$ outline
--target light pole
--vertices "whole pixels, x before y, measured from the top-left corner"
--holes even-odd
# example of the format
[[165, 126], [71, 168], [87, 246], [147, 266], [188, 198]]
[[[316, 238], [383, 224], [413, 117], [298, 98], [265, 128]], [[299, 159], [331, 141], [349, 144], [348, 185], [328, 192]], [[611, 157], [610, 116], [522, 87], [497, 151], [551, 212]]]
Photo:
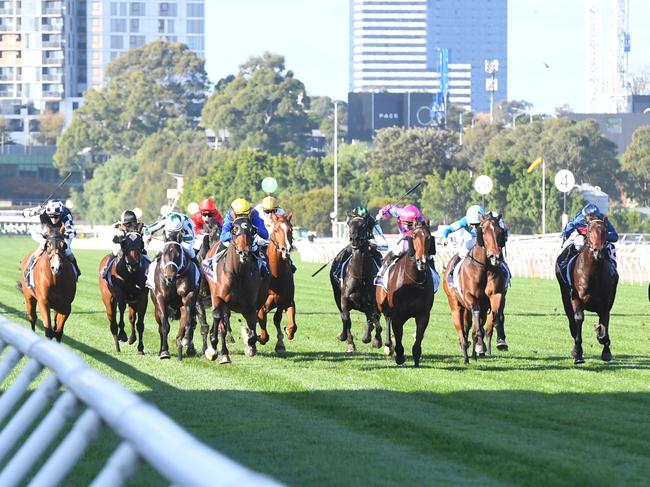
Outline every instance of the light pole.
[[485, 60], [485, 72], [490, 76], [486, 80], [486, 89], [490, 94], [490, 123], [493, 123], [493, 118], [494, 94], [498, 89], [498, 81], [496, 78], [496, 74], [499, 69], [499, 62], [497, 58], [492, 60]]
[[334, 202], [333, 211], [331, 215], [332, 219], [332, 238], [338, 238], [338, 231], [337, 227], [338, 215], [338, 102], [334, 100], [334, 139], [333, 143], [334, 153], [334, 180], [333, 184], [334, 194]]

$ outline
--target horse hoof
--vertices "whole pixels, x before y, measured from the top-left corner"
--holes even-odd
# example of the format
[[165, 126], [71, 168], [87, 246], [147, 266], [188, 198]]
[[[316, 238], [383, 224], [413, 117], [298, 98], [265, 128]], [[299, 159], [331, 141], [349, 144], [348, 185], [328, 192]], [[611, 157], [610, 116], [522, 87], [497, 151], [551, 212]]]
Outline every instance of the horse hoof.
[[164, 359], [170, 359], [171, 357], [169, 351], [162, 351], [161, 353], [160, 351], [159, 357], [161, 360]]
[[253, 346], [249, 345], [245, 345], [244, 350], [245, 355], [249, 357], [252, 357], [256, 355], [257, 353], [256, 348], [253, 344]]
[[505, 340], [498, 340], [497, 343], [497, 349], [500, 351], [504, 351], [504, 352], [509, 350], [507, 343], [506, 344]]
[[136, 342], [136, 337], [134, 335], [130, 335], [128, 339], [128, 344], [131, 345]]
[[365, 336], [362, 338], [362, 342], [365, 344], [367, 344], [371, 342], [371, 337], [369, 336]]
[[397, 365], [403, 365], [405, 362], [405, 355], [399, 355], [401, 356], [396, 355], [395, 357], [395, 361]]
[[583, 364], [585, 361], [583, 357], [581, 356], [574, 358], [574, 364], [576, 365]]
[[606, 362], [610, 362], [612, 359], [612, 355], [610, 351], [608, 349], [607, 351], [603, 351], [601, 356], [602, 360]]
[[230, 356], [228, 355], [222, 355], [219, 359], [219, 364], [221, 365], [226, 364], [230, 364], [231, 362]]
[[267, 332], [266, 334], [263, 330], [258, 337], [258, 340], [261, 345], [265, 345], [269, 340], [269, 336]]
[[346, 353], [351, 354], [356, 352], [356, 348], [354, 344], [349, 344], [347, 347]]
[[279, 354], [283, 354], [287, 351], [286, 350], [285, 346], [281, 345], [276, 345], [275, 350], [276, 353]]
[[294, 337], [298, 327], [297, 326], [286, 328], [285, 329], [285, 333], [286, 333], [289, 340], [293, 340]]
[[381, 346], [381, 340], [377, 339], [375, 339], [374, 341], [373, 339], [372, 346], [374, 348], [380, 348]]
[[186, 350], [186, 356], [189, 357], [195, 357], [197, 354], [197, 352], [193, 344], [191, 342], [190, 344]]
[[122, 329], [118, 334], [118, 340], [122, 342], [127, 342], [128, 338], [126, 334]]
[[419, 368], [420, 363], [419, 361], [415, 361], [414, 363], [414, 367], [417, 368]]
[[137, 354], [140, 355], [144, 356], [142, 355], [144, 355], [144, 351], [142, 350], [138, 350]]
[[336, 337], [339, 341], [343, 341], [342, 342], [347, 340], [347, 334], [345, 333], [341, 333], [336, 336]]
[[392, 347], [386, 346], [384, 346], [384, 354], [387, 356], [391, 356], [393, 354], [393, 350]]
[[211, 347], [210, 347], [205, 351], [204, 355], [206, 359], [210, 361], [214, 361], [217, 357], [216, 351]]

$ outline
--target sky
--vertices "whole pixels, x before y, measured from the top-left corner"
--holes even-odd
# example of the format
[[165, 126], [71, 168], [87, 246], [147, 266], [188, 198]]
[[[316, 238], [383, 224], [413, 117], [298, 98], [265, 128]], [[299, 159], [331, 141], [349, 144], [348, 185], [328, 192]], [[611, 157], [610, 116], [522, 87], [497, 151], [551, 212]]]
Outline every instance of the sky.
[[[325, 95], [337, 100], [346, 100], [349, 86], [349, 0], [206, 0], [206, 69], [212, 82], [237, 72], [238, 66], [251, 56], [257, 56], [268, 50], [285, 56], [286, 66], [304, 83], [309, 95], [316, 96]], [[552, 113], [556, 107], [567, 104], [577, 113], [586, 110], [585, 87], [585, 0], [508, 0], [508, 100], [525, 100], [533, 104], [532, 113]], [[631, 45], [629, 63], [630, 73], [650, 72], [650, 30], [646, 27], [650, 15], [650, 0], [629, 0]], [[606, 0], [613, 5], [616, 0]]]

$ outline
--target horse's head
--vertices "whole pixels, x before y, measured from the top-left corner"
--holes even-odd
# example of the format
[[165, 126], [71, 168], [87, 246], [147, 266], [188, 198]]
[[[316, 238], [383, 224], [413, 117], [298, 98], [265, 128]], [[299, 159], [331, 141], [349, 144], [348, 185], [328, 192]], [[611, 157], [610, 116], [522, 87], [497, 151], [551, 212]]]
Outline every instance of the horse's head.
[[164, 244], [160, 259], [160, 265], [163, 279], [167, 287], [170, 287], [174, 285], [178, 274], [185, 266], [185, 253], [179, 241], [179, 236], [173, 239], [169, 238], [173, 235], [168, 235], [168, 239]]
[[67, 246], [65, 239], [65, 235], [58, 229], [52, 229], [46, 236], [45, 251], [48, 257], [50, 269], [54, 276], [59, 276], [63, 269], [63, 265], [65, 261], [65, 257]]
[[139, 232], [128, 232], [121, 241], [121, 249], [126, 265], [127, 271], [131, 273], [135, 272], [139, 267], [144, 249], [144, 242], [142, 236]]
[[204, 225], [207, 231], [207, 235], [209, 239], [208, 242], [210, 248], [218, 241], [219, 241], [222, 228], [221, 227], [216, 219], [211, 219]]
[[248, 217], [239, 217], [234, 220], [231, 231], [232, 237], [232, 243], [239, 257], [241, 263], [247, 262], [250, 258], [250, 254], [253, 243], [254, 228], [252, 223]]
[[365, 219], [361, 217], [354, 217], [349, 220], [348, 224], [349, 230], [349, 238], [351, 247], [354, 249], [360, 248], [362, 246], [367, 243], [367, 223]]
[[480, 216], [481, 220], [477, 232], [477, 245], [486, 249], [486, 253], [491, 265], [496, 267], [502, 259], [502, 249], [505, 245], [505, 234], [504, 230], [499, 224], [501, 215], [494, 216], [490, 214], [487, 216]]
[[431, 251], [433, 239], [431, 235], [428, 220], [417, 221], [412, 232], [412, 236], [408, 238], [409, 249], [408, 253], [409, 257], [415, 260], [416, 266], [419, 271], [422, 271], [428, 268], [428, 257], [436, 251]]
[[281, 255], [281, 259], [287, 259], [292, 248], [293, 243], [292, 226], [291, 222], [292, 214], [290, 213], [286, 215], [278, 215], [277, 213], [273, 213], [271, 219], [273, 226], [270, 238], [271, 242], [276, 246], [278, 251]]
[[593, 256], [596, 261], [599, 261], [605, 257], [608, 244], [608, 234], [605, 220], [595, 217], [587, 216], [586, 220], [587, 224], [587, 229], [585, 243], [586, 248]]

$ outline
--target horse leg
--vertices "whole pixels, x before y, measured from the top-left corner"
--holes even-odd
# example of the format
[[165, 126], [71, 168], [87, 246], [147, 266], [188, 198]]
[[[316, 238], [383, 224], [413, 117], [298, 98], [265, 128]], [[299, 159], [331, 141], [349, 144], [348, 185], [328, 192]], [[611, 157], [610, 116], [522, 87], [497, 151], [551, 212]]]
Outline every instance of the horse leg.
[[347, 353], [352, 353], [356, 351], [351, 330], [351, 321], [350, 312], [348, 308], [348, 304], [347, 299], [342, 297], [341, 302], [340, 311], [340, 315], [342, 322], [342, 332], [336, 337], [341, 341], [347, 341]]
[[271, 298], [269, 298], [265, 304], [258, 310], [257, 315], [258, 321], [260, 328], [259, 341], [261, 345], [265, 345], [269, 341], [269, 337], [267, 329], [267, 315], [270, 310], [270, 302]]
[[128, 344], [131, 345], [136, 342], [136, 323], [138, 318], [137, 307], [137, 301], [136, 303], [128, 305], [128, 315], [130, 326], [130, 334], [128, 337]]
[[386, 314], [384, 315], [387, 327], [386, 332], [386, 340], [384, 343], [384, 354], [387, 356], [392, 356], [394, 349], [391, 335], [392, 323], [391, 318]]
[[221, 332], [220, 331], [221, 322], [223, 321], [223, 313], [220, 304], [212, 309], [212, 324], [210, 336], [209, 345], [204, 353], [205, 358], [212, 361], [217, 358], [217, 354], [218, 338]]
[[256, 348], [256, 344], [258, 339], [256, 332], [257, 314], [255, 310], [248, 313], [245, 317], [246, 322], [247, 326], [242, 328], [242, 335], [245, 343], [244, 348], [244, 352], [246, 356], [251, 357], [255, 356], [257, 352]]
[[188, 313], [189, 313], [188, 317], [189, 321], [186, 326], [184, 334], [181, 340], [182, 346], [186, 347], [186, 354], [188, 357], [192, 357], [196, 356], [196, 350], [193, 343], [193, 339], [194, 333], [196, 326], [196, 305], [190, 303]]
[[180, 314], [179, 327], [176, 338], [176, 342], [178, 353], [178, 359], [183, 360], [183, 347], [188, 347], [189, 343], [186, 336], [189, 327], [191, 329], [191, 296], [186, 295], [183, 299], [183, 302], [180, 308]]
[[396, 364], [400, 365], [404, 364], [405, 360], [404, 349], [402, 342], [404, 320], [400, 316], [397, 320], [393, 319], [392, 324], [393, 331], [395, 338], [395, 360]]
[[497, 314], [496, 313], [497, 322], [496, 320], [497, 340], [497, 349], [500, 351], [508, 351], [508, 346], [506, 342], [505, 325], [505, 316], [504, 312], [505, 306], [505, 295], [504, 295], [501, 302], [501, 305]]
[[126, 301], [119, 301], [117, 304], [119, 312], [118, 333], [117, 337], [119, 341], [123, 342], [127, 342], [128, 337], [127, 336], [125, 330], [124, 314], [126, 307]]
[[375, 332], [375, 336], [372, 342], [372, 348], [380, 348], [381, 346], [382, 340], [381, 336], [382, 330], [380, 323], [380, 317], [379, 313], [373, 310], [367, 314], [367, 319], [372, 321], [374, 328]]
[[471, 304], [471, 311], [473, 323], [473, 348], [472, 357], [475, 361], [477, 358], [477, 354], [484, 355], [483, 349], [484, 345], [483, 338], [483, 331], [480, 320], [480, 308], [479, 303], [475, 302]]
[[366, 318], [366, 322], [364, 328], [364, 333], [362, 339], [362, 343], [366, 344], [370, 343], [371, 339], [371, 335], [374, 327], [374, 321], [372, 320], [372, 316], [370, 311], [366, 311], [365, 314]]
[[273, 317], [273, 321], [276, 328], [276, 332], [277, 342], [275, 348], [275, 353], [284, 353], [286, 350], [283, 340], [284, 336], [281, 326], [282, 319], [282, 315], [283, 311], [282, 308], [278, 307], [275, 312]]
[[143, 341], [144, 325], [144, 320], [146, 312], [147, 304], [147, 298], [146, 293], [142, 299], [137, 305], [136, 320], [136, 327], [138, 335], [138, 344], [137, 349], [139, 355], [144, 355], [144, 345]]
[[415, 341], [412, 350], [414, 361], [415, 367], [419, 367], [422, 352], [421, 350], [421, 346], [424, 334], [428, 326], [429, 318], [429, 311], [426, 311], [416, 317], [416, 332]]
[[207, 340], [208, 332], [209, 328], [207, 322], [205, 308], [204, 303], [202, 298], [198, 298], [196, 306], [197, 316], [198, 321], [200, 325], [202, 340], [202, 348], [201, 355], [205, 355], [205, 353], [208, 347]]
[[486, 318], [485, 334], [487, 351], [487, 355], [491, 355], [491, 345], [494, 327], [495, 327], [496, 313], [493, 309]]
[[[220, 337], [221, 339], [221, 346], [219, 362], [221, 365], [231, 363], [231, 361], [227, 347], [226, 342], [226, 336], [228, 332], [228, 321], [226, 318], [227, 312], [224, 312], [215, 332], [215, 336]], [[218, 341], [218, 337], [216, 340]]]
[[51, 327], [51, 321], [50, 306], [44, 303], [39, 301], [39, 307], [41, 318], [43, 322], [45, 334], [46, 338], [51, 339], [54, 337], [54, 333]]
[[160, 315], [156, 310], [157, 319], [159, 326], [160, 345], [159, 358], [162, 359], [169, 359], [171, 356], [168, 349], [168, 337], [170, 326], [166, 311], [160, 311]]
[[36, 309], [38, 305], [35, 297], [31, 296], [26, 296], [25, 302], [28, 319], [30, 323], [32, 331], [35, 332], [35, 329], [37, 320], [37, 316]]
[[69, 310], [67, 314], [59, 313], [55, 313], [55, 318], [56, 330], [54, 334], [56, 341], [60, 343], [62, 340], [64, 326], [67, 320], [69, 315]]
[[573, 318], [575, 323], [574, 346], [572, 353], [575, 365], [584, 363], [582, 344], [582, 326], [584, 319], [584, 312], [582, 302], [580, 299], [572, 299]]
[[610, 349], [610, 339], [608, 333], [610, 314], [609, 310], [599, 312], [599, 323], [596, 328], [596, 331], [598, 342], [603, 345], [601, 357], [603, 361], [608, 362], [612, 360], [612, 355]]
[[118, 328], [116, 316], [117, 307], [117, 303], [115, 299], [111, 296], [110, 298], [104, 301], [107, 317], [109, 322], [109, 326], [111, 334], [114, 340], [115, 349], [117, 353], [121, 352], [118, 336]]
[[288, 322], [288, 326], [286, 329], [287, 336], [289, 340], [293, 340], [298, 327], [297, 326], [295, 318], [296, 308], [295, 301], [292, 301], [288, 307], [287, 306], [286, 311]]
[[459, 341], [459, 345], [463, 354], [465, 364], [469, 364], [469, 359], [467, 351], [468, 347], [467, 336], [465, 323], [463, 318], [465, 313], [464, 309], [458, 303], [452, 311], [452, 321], [457, 333]]

